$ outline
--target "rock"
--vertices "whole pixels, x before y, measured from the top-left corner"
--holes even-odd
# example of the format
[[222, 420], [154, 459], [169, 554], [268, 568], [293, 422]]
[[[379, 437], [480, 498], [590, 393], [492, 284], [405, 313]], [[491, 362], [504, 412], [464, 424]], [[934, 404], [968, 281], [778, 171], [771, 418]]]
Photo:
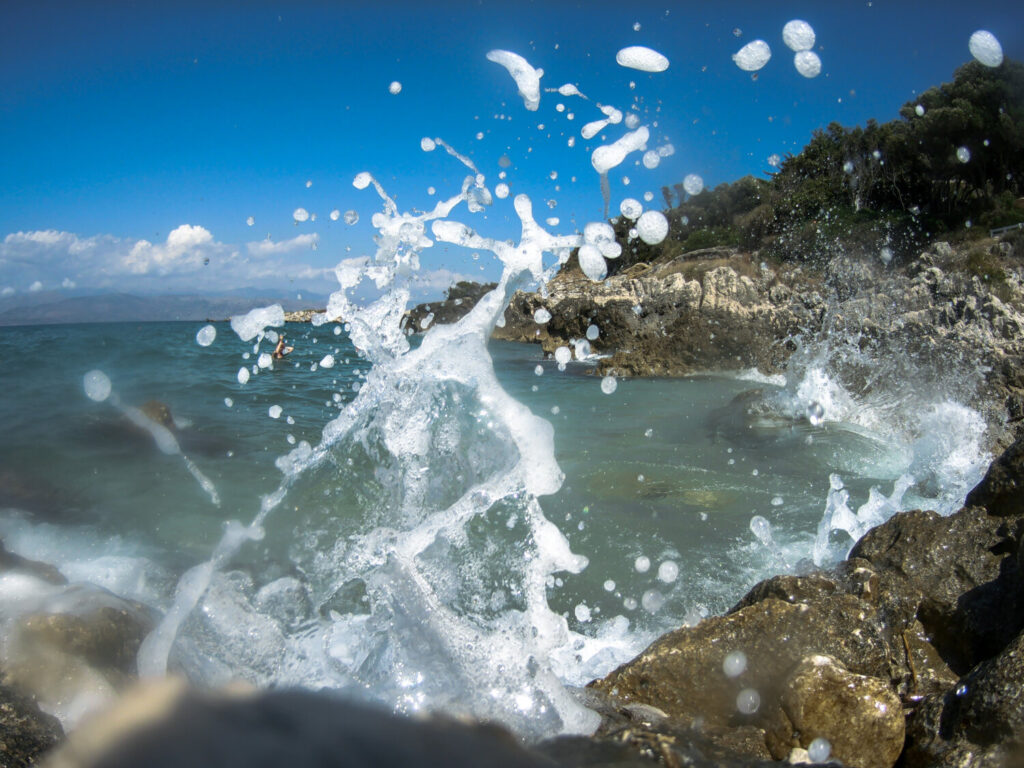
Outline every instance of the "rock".
[[834, 659], [827, 656], [815, 655], [804, 658], [791, 673], [783, 685], [774, 720], [766, 729], [766, 741], [775, 759], [787, 759], [794, 749], [807, 748], [814, 739], [825, 738], [831, 743], [831, 757], [853, 768], [892, 768], [901, 753], [904, 741], [904, 718], [900, 700], [892, 691], [887, 681], [878, 678], [852, 674]]
[[418, 765], [469, 766], [485, 763], [496, 768], [554, 768], [550, 760], [519, 745], [515, 738], [497, 726], [456, 722], [442, 717], [402, 718], [381, 709], [309, 692], [236, 690], [207, 693], [188, 690], [182, 682], [167, 680], [129, 692], [114, 709], [81, 726], [46, 762], [48, 768], [118, 768], [130, 766], [157, 768], [244, 766], [248, 768], [320, 768], [370, 766], [405, 768]]
[[996, 657], [978, 665], [946, 693], [928, 697], [916, 711], [908, 724], [908, 745], [904, 763], [907, 768], [1004, 765], [1021, 765], [1009, 758], [1024, 756], [1024, 634], [1017, 637]]
[[[809, 604], [793, 604], [769, 597], [723, 617], [713, 617], [692, 628], [684, 628], [665, 634], [635, 659], [590, 685], [621, 704], [638, 702], [657, 707], [687, 727], [697, 722], [707, 731], [741, 725], [763, 727], [763, 712], [777, 708], [777, 700], [791, 671], [807, 656], [821, 654], [832, 656], [853, 673], [889, 680], [903, 652], [895, 646], [875, 607], [850, 594], [826, 595]], [[747, 688], [758, 692], [762, 704], [760, 710], [747, 714], [738, 710], [738, 696]], [[739, 651], [746, 655], [745, 667], [732, 678], [726, 676], [723, 665], [728, 654]]]
[[900, 513], [867, 533], [852, 549], [849, 557], [863, 559], [885, 577], [884, 602], [886, 611], [898, 616], [912, 614], [920, 622], [935, 648], [953, 671], [962, 674], [981, 661], [998, 653], [1024, 626], [1024, 579], [1015, 557], [1018, 545], [1012, 519], [992, 517], [980, 507], [967, 507], [947, 518], [932, 512], [912, 511]]
[[113, 670], [128, 676], [135, 675], [137, 653], [142, 641], [153, 628], [152, 620], [141, 610], [103, 606], [83, 615], [65, 613], [32, 615], [22, 620], [20, 630], [22, 642], [47, 644], [64, 653], [79, 657], [99, 670]]
[[939, 241], [932, 244], [932, 249], [940, 258], [947, 259], [952, 257], [956, 254], [949, 243], [944, 241]]
[[20, 768], [34, 764], [39, 757], [59, 743], [64, 735], [59, 721], [54, 717], [41, 712], [35, 702], [6, 685], [0, 684], [0, 765], [4, 768]]
[[10, 552], [6, 549], [2, 540], [0, 540], [0, 572], [12, 570], [17, 570], [27, 573], [53, 585], [62, 585], [67, 583], [67, 579], [59, 571], [56, 567], [47, 563], [31, 560]]
[[1022, 433], [1003, 454], [991, 463], [985, 477], [967, 496], [964, 504], [985, 507], [989, 514], [1000, 516], [1024, 516], [1024, 433]]

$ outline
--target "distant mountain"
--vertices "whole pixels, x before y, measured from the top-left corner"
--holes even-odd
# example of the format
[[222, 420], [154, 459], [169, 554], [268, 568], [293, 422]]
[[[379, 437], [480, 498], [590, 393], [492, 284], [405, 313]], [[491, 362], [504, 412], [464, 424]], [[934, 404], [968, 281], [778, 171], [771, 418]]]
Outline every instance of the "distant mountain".
[[70, 296], [55, 292], [25, 295], [0, 299], [0, 326], [93, 322], [155, 321], [226, 319], [231, 315], [246, 312], [254, 307], [280, 303], [288, 311], [309, 308], [322, 308], [326, 305], [327, 295], [301, 293], [303, 299], [275, 297], [263, 291], [250, 291], [232, 291], [230, 295], [204, 295], [200, 294], [145, 296], [115, 293]]

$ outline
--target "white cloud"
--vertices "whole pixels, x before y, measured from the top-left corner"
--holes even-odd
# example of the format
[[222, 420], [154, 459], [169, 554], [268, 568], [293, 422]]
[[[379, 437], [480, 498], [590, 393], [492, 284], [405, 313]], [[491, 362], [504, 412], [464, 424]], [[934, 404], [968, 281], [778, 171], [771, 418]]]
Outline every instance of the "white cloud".
[[253, 287], [279, 287], [286, 290], [297, 280], [304, 281], [305, 287], [332, 288], [331, 271], [316, 264], [330, 261], [314, 254], [319, 235], [310, 233], [279, 242], [268, 241], [249, 243], [239, 246], [219, 242], [210, 230], [198, 225], [182, 224], [171, 231], [163, 241], [135, 240], [106, 234], [84, 237], [71, 232], [48, 230], [9, 233], [0, 240], [0, 285], [25, 286], [37, 283], [54, 286], [133, 291], [185, 292]]
[[5, 286], [0, 292], [0, 296], [6, 297], [15, 294], [15, 289], [10, 286]]
[[256, 256], [263, 256], [283, 254], [299, 250], [311, 250], [320, 239], [317, 233], [306, 233], [285, 241], [273, 241], [269, 239], [255, 242], [250, 242], [246, 244], [249, 254]]
[[37, 292], [43, 290], [43, 285], [41, 281], [36, 280], [28, 288], [29, 292]]

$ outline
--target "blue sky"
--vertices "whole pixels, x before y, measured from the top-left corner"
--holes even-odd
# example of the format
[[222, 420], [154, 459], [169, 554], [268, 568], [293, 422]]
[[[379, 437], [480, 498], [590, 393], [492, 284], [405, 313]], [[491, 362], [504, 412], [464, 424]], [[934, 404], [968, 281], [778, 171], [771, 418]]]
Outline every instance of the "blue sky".
[[[962, 3], [832, 2], [401, 2], [385, 4], [326, 2], [83, 3], [7, 0], [0, 9], [0, 292], [98, 287], [142, 291], [215, 290], [251, 286], [326, 292], [336, 285], [327, 270], [344, 257], [373, 252], [371, 216], [381, 206], [372, 192], [353, 189], [352, 178], [364, 169], [374, 174], [404, 209], [432, 207], [438, 196], [458, 192], [465, 170], [444, 152], [422, 152], [420, 137], [440, 137], [474, 160], [494, 190], [502, 155], [511, 161], [506, 180], [513, 194], [525, 192], [558, 232], [571, 232], [602, 216], [603, 200], [589, 154], [627, 131], [613, 124], [588, 142], [579, 135], [583, 124], [602, 117], [595, 102], [635, 112], [652, 134], [647, 148], [674, 147], [657, 168], [645, 168], [636, 152], [610, 174], [613, 213], [622, 198], [654, 193], [653, 205], [662, 206], [660, 189], [696, 172], [709, 185], [769, 171], [768, 156], [799, 151], [814, 129], [834, 120], [846, 125], [889, 119], [917, 92], [951, 78], [954, 69], [970, 59], [967, 40], [977, 28], [993, 31], [1008, 57], [1024, 59], [1024, 12], [1017, 3], [976, 0]], [[543, 70], [542, 89], [573, 82], [591, 101], [544, 92], [537, 112], [527, 111], [508, 72], [484, 58], [490, 49], [511, 50]], [[424, 257], [425, 285], [435, 291], [454, 276], [496, 278], [497, 264], [450, 247], [436, 247]], [[813, 25], [823, 74], [811, 80], [798, 75], [780, 32], [795, 17]], [[485, 236], [515, 237], [518, 231], [510, 196], [483, 214], [455, 213]], [[649, 45], [670, 59], [668, 71], [651, 74], [617, 66], [614, 54], [625, 45]], [[774, 55], [755, 79], [732, 63], [731, 54], [757, 37], [768, 42]], [[334, 209], [360, 214], [354, 227], [328, 217]], [[302, 206], [317, 219], [296, 225], [291, 213]], [[388, 92], [392, 80], [403, 84], [399, 94]]]

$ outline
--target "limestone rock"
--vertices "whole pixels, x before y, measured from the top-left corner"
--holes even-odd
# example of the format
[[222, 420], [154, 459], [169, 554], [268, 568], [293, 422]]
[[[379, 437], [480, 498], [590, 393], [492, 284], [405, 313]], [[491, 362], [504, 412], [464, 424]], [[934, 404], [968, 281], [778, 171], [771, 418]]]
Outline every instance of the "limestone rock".
[[1024, 516], [1024, 434], [1021, 434], [1005, 452], [992, 462], [983, 480], [968, 495], [965, 502], [968, 505], [984, 506], [990, 514], [1000, 516]]
[[35, 702], [8, 686], [0, 684], [0, 765], [4, 768], [21, 768], [32, 765], [44, 753], [55, 746], [63, 737], [63, 731], [58, 720], [54, 717], [41, 712]]
[[84, 615], [64, 613], [31, 615], [21, 621], [21, 642], [43, 643], [72, 656], [78, 656], [99, 670], [113, 670], [129, 676], [134, 675], [136, 658], [140, 644], [153, 627], [152, 622], [142, 610], [135, 610], [125, 607], [102, 606]]
[[887, 681], [874, 677], [852, 674], [834, 659], [822, 654], [804, 658], [789, 676], [783, 685], [776, 714], [767, 729], [767, 743], [773, 755], [780, 760], [788, 757], [795, 748], [807, 748], [815, 738], [827, 738], [831, 745], [831, 757], [853, 768], [892, 768], [902, 751], [904, 740], [904, 718], [899, 698], [893, 693]]
[[912, 511], [900, 513], [867, 533], [852, 549], [849, 557], [866, 559], [874, 569], [887, 575], [884, 592], [887, 610], [895, 614], [912, 610], [930, 637], [932, 643], [955, 673], [962, 674], [980, 661], [995, 655], [1024, 628], [1024, 581], [1015, 556], [1018, 545], [1009, 519], [994, 519], [982, 508], [966, 507], [948, 518], [932, 512]]
[[[639, 656], [591, 685], [622, 703], [638, 702], [654, 706], [686, 724], [697, 722], [713, 727], [758, 723], [758, 714], [745, 715], [737, 710], [737, 697], [744, 689], [755, 689], [767, 708], [773, 704], [791, 670], [807, 655], [824, 654], [837, 658], [850, 671], [889, 680], [893, 660], [899, 657], [873, 607], [856, 597], [844, 594], [827, 596], [810, 604], [791, 604], [771, 597], [726, 616], [709, 618], [693, 628], [683, 628], [662, 636]], [[727, 654], [738, 650], [746, 654], [746, 668], [734, 678], [727, 677], [722, 667]]]
[[908, 745], [904, 763], [909, 768], [968, 766], [972, 768], [993, 765], [1020, 765], [1010, 759], [1012, 755], [1018, 760], [1024, 753], [1024, 633], [1012, 642], [996, 657], [978, 665], [946, 693], [929, 696], [915, 712], [908, 725]]

